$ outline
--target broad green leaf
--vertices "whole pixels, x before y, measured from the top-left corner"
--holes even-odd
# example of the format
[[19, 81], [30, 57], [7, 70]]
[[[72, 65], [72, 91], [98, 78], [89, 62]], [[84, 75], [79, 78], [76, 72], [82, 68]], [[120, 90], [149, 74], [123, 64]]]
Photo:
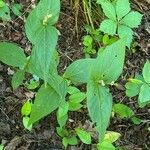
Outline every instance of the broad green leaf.
[[129, 0], [117, 0], [116, 5], [116, 10], [117, 16], [119, 20], [121, 19], [130, 12], [131, 9], [130, 6]]
[[139, 94], [140, 93], [140, 89], [142, 85], [142, 83], [137, 83], [130, 81], [125, 84], [126, 90], [126, 95], [129, 97], [133, 97]]
[[36, 41], [36, 45], [34, 47], [32, 51], [31, 57], [31, 61], [34, 67], [33, 67], [35, 71], [33, 72], [41, 73], [43, 78], [44, 78], [45, 82], [48, 80], [49, 75], [49, 71], [51, 63], [54, 53], [56, 44], [57, 44], [58, 35], [57, 31], [54, 27], [50, 26], [44, 27], [43, 25], [43, 27], [39, 29], [39, 34], [37, 35], [41, 38]]
[[150, 61], [148, 59], [145, 64], [142, 72], [144, 79], [147, 83], [150, 83]]
[[117, 27], [117, 23], [114, 21], [110, 19], [106, 19], [103, 21], [102, 22], [100, 25], [100, 29], [101, 31], [110, 35], [115, 35], [116, 33]]
[[72, 86], [69, 86], [68, 89], [68, 91], [67, 91], [70, 95], [75, 94], [80, 92], [81, 91], [77, 88]]
[[116, 81], [122, 72], [124, 63], [125, 53], [125, 44], [123, 39], [121, 39], [111, 45], [106, 47], [99, 55], [96, 59], [95, 63], [92, 66], [90, 75], [90, 79], [92, 79], [94, 81], [99, 82], [104, 81], [104, 83], [111, 83], [112, 81]]
[[113, 107], [113, 111], [118, 114], [121, 118], [129, 118], [133, 116], [134, 114], [133, 110], [129, 107], [123, 104], [115, 104]]
[[98, 150], [116, 150], [116, 148], [112, 145], [113, 144], [105, 141], [103, 141], [103, 142], [98, 144], [97, 146]]
[[121, 24], [125, 24], [127, 26], [131, 28], [136, 28], [140, 25], [142, 18], [142, 16], [139, 12], [133, 11], [131, 12], [124, 17], [120, 22]]
[[[37, 6], [30, 14], [27, 19], [25, 26], [27, 36], [32, 43], [35, 44], [36, 44], [38, 40], [40, 43], [40, 39], [42, 39], [42, 37], [40, 37], [41, 30], [44, 28], [50, 27], [56, 23], [58, 19], [60, 11], [60, 0], [40, 0], [39, 4]], [[46, 39], [49, 40], [50, 46], [52, 43], [51, 39]], [[52, 35], [51, 35], [52, 37], [54, 36]], [[34, 20], [34, 24], [33, 22]]]
[[19, 70], [13, 75], [12, 82], [11, 83], [14, 90], [18, 88], [22, 83], [24, 78], [25, 72], [25, 70]]
[[91, 137], [90, 133], [87, 132], [79, 128], [75, 129], [76, 132], [82, 142], [86, 144], [91, 144]]
[[48, 85], [45, 87], [43, 84], [42, 86], [39, 90], [37, 94], [33, 105], [32, 108], [30, 119], [29, 123], [32, 124], [44, 117], [52, 112], [57, 108], [59, 107], [61, 102], [62, 102], [62, 100], [58, 94], [57, 94], [55, 90]]
[[0, 19], [2, 19], [4, 21], [10, 21], [11, 19], [10, 14], [10, 10], [6, 3], [2, 2], [1, 1], [0, 14]]
[[108, 88], [100, 86], [100, 85], [93, 82], [89, 82], [87, 86], [87, 105], [89, 114], [94, 124], [95, 123], [96, 123], [97, 129], [99, 133], [100, 140], [103, 140], [106, 130], [107, 126], [108, 128], [109, 120], [111, 115], [112, 105], [112, 96], [109, 92]]
[[[47, 82], [63, 99], [66, 96], [67, 92], [67, 87], [68, 89], [67, 83], [68, 82], [56, 73], [57, 72], [56, 69], [57, 67], [56, 62], [51, 62], [50, 66], [49, 71]], [[30, 60], [28, 67], [28, 72], [30, 72], [30, 73], [35, 75], [44, 80], [44, 78], [41, 73], [42, 72], [38, 72], [34, 66], [36, 64], [33, 64]]]
[[69, 101], [69, 111], [77, 111], [82, 108], [83, 105], [79, 103], [74, 103]]
[[69, 101], [75, 103], [79, 103], [83, 101], [86, 97], [86, 94], [82, 92], [78, 92], [80, 93], [71, 94], [73, 95], [69, 96]]
[[89, 77], [89, 73], [91, 66], [93, 63], [95, 59], [91, 59], [89, 58], [87, 59], [81, 59], [74, 62], [68, 67], [67, 68], [64, 74], [64, 78], [71, 80], [74, 84], [86, 83], [87, 82]]
[[21, 14], [22, 6], [21, 4], [14, 3], [12, 6], [12, 10], [15, 15], [20, 16], [21, 16], [22, 12]]
[[116, 14], [114, 5], [110, 2], [107, 1], [103, 2], [102, 0], [101, 5], [101, 6], [105, 15], [110, 19], [114, 20], [115, 22], [116, 18]]
[[24, 67], [26, 63], [26, 57], [22, 49], [15, 44], [11, 43], [4, 42], [0, 42], [0, 61], [1, 61], [6, 64], [11, 66], [16, 67], [24, 68]]
[[32, 124], [28, 125], [30, 118], [28, 117], [23, 117], [23, 124], [26, 129], [30, 131], [32, 130]]
[[126, 40], [126, 45], [129, 49], [133, 38], [133, 33], [132, 29], [128, 27], [123, 25], [119, 25], [118, 28], [118, 34], [120, 38], [125, 38]]
[[120, 133], [111, 131], [107, 131], [106, 135], [105, 133], [104, 141], [106, 141], [110, 143], [113, 143], [118, 140], [121, 135]]
[[150, 102], [150, 85], [145, 83], [141, 86], [141, 87], [139, 95], [139, 103], [142, 103], [140, 104]]
[[22, 116], [26, 116], [30, 115], [31, 111], [31, 103], [28, 101], [24, 103], [22, 107], [21, 112]]
[[[110, 41], [109, 36], [110, 35], [106, 34], [104, 35], [102, 40], [104, 45], [108, 45], [109, 43], [109, 39]], [[115, 32], [116, 32], [116, 31], [115, 30]]]

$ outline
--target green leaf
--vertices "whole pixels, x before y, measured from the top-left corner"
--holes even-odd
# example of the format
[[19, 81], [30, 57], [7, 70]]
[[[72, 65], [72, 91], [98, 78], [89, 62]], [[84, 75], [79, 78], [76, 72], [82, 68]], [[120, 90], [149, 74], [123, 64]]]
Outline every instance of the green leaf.
[[22, 83], [24, 78], [25, 72], [25, 70], [19, 70], [13, 75], [12, 82], [12, 86], [14, 90], [18, 88]]
[[82, 108], [83, 105], [79, 103], [74, 103], [69, 101], [69, 111], [76, 111]]
[[124, 63], [125, 53], [125, 46], [124, 41], [125, 40], [121, 39], [111, 45], [106, 47], [100, 54], [96, 59], [96, 60], [91, 69], [90, 78], [91, 79], [94, 81], [99, 82], [103, 80], [105, 84], [106, 83], [111, 83], [112, 81], [116, 81], [122, 72]]
[[101, 31], [110, 35], [115, 35], [116, 33], [117, 27], [117, 23], [114, 21], [110, 19], [106, 19], [103, 21], [102, 22], [100, 25], [100, 29]]
[[121, 21], [121, 22], [119, 23], [124, 24], [129, 27], [132, 28], [136, 28], [140, 25], [142, 18], [142, 16], [139, 12], [133, 11], [131, 12], [124, 17]]
[[69, 136], [69, 134], [67, 130], [60, 127], [57, 127], [56, 130], [58, 135], [62, 137]]
[[22, 6], [21, 4], [14, 3], [12, 6], [12, 10], [15, 15], [17, 16], [21, 16], [22, 12], [21, 14]]
[[141, 119], [134, 116], [134, 117], [131, 118], [132, 122], [136, 125], [139, 125], [141, 123]]
[[74, 135], [73, 137], [65, 137], [63, 138], [63, 142], [62, 142], [65, 148], [67, 148], [68, 145], [77, 145], [78, 143], [77, 139]]
[[80, 92], [81, 91], [77, 88], [72, 86], [69, 86], [68, 89], [68, 91], [67, 91], [70, 95], [75, 94]]
[[120, 133], [111, 131], [107, 131], [106, 135], [105, 133], [104, 141], [111, 143], [113, 143], [117, 141], [121, 135]]
[[125, 118], [129, 118], [133, 116], [134, 114], [133, 110], [127, 106], [123, 104], [115, 104], [113, 107], [113, 111], [119, 115], [122, 119]]
[[140, 104], [145, 103], [146, 103], [150, 102], [150, 85], [145, 83], [141, 86], [141, 87], [139, 95], [139, 103], [142, 103]]
[[110, 19], [114, 20], [115, 22], [116, 18], [116, 14], [114, 5], [110, 2], [107, 1], [103, 2], [102, 0], [101, 5], [101, 6], [105, 15]]
[[[54, 25], [57, 21], [59, 17], [60, 9], [60, 0], [40, 0], [39, 4], [37, 6], [30, 14], [27, 19], [25, 26], [27, 36], [32, 43], [35, 44], [36, 44], [37, 41], [39, 41], [41, 45], [40, 39], [42, 39], [42, 37], [40, 37], [40, 33], [43, 28], [51, 27], [51, 25]], [[47, 25], [45, 25], [44, 26], [43, 21], [47, 21]], [[51, 39], [46, 39], [49, 40], [51, 46], [52, 42]], [[52, 35], [51, 35], [52, 37], [54, 36]], [[34, 20], [34, 24], [33, 22]]]
[[142, 72], [144, 79], [147, 83], [150, 83], [150, 61], [148, 59], [145, 64]]
[[94, 124], [95, 122], [97, 126], [97, 129], [99, 133], [100, 140], [103, 140], [106, 130], [107, 126], [108, 128], [109, 120], [111, 115], [112, 105], [112, 96], [109, 92], [108, 88], [100, 86], [100, 85], [93, 82], [89, 82], [87, 86], [87, 105], [89, 114]]
[[28, 117], [23, 117], [23, 124], [26, 129], [30, 131], [32, 130], [32, 124], [28, 125], [30, 118]]
[[119, 20], [121, 19], [130, 12], [131, 9], [130, 6], [129, 0], [117, 0], [116, 5], [116, 10], [117, 16]]
[[79, 128], [75, 129], [77, 134], [82, 142], [86, 144], [91, 144], [91, 137], [90, 133], [87, 132]]
[[10, 14], [10, 10], [6, 3], [2, 2], [1, 1], [0, 14], [0, 19], [2, 19], [4, 21], [10, 21], [11, 19]]
[[43, 25], [43, 27], [39, 29], [39, 34], [37, 35], [41, 38], [36, 41], [36, 45], [34, 47], [32, 51], [31, 57], [31, 61], [33, 65], [34, 71], [35, 72], [38, 74], [40, 73], [46, 82], [48, 79], [49, 75], [49, 71], [51, 63], [54, 53], [56, 44], [57, 44], [58, 35], [57, 31], [54, 27], [50, 26], [44, 27]]
[[73, 94], [70, 96], [69, 97], [69, 101], [75, 103], [79, 103], [83, 101], [86, 97], [86, 94], [82, 92], [78, 92], [78, 93]]
[[87, 47], [92, 45], [93, 40], [91, 36], [90, 35], [86, 35], [84, 38], [83, 44], [85, 45], [83, 46], [87, 46]]
[[61, 128], [62, 127], [65, 125], [68, 118], [68, 117], [69, 103], [67, 102], [63, 102], [59, 107], [58, 111], [57, 112], [57, 120]]
[[57, 108], [59, 107], [61, 102], [62, 102], [62, 100], [58, 94], [57, 94], [55, 90], [48, 85], [45, 88], [44, 84], [39, 90], [37, 94], [33, 105], [32, 108], [30, 119], [29, 123], [32, 124], [44, 117], [52, 112]]
[[[109, 39], [110, 41], [109, 36], [110, 35], [106, 34], [104, 35], [102, 41], [103, 39], [103, 44], [106, 45], [110, 44], [109, 43]], [[116, 32], [116, 31], [115, 30], [115, 32]]]
[[104, 141], [103, 142], [98, 144], [97, 146], [98, 150], [116, 150], [116, 149], [111, 143]]
[[88, 74], [89, 76], [89, 71], [94, 61], [94, 59], [87, 58], [89, 59], [81, 59], [74, 62], [68, 67], [67, 68], [64, 74], [64, 78], [71, 80], [74, 84], [78, 84], [85, 83], [87, 82], [89, 77]]
[[128, 27], [123, 25], [119, 25], [118, 28], [118, 34], [120, 38], [126, 38], [126, 45], [129, 49], [133, 38], [133, 33], [132, 29]]
[[21, 112], [22, 116], [26, 116], [30, 115], [31, 111], [31, 103], [28, 101], [24, 103], [22, 107]]
[[22, 49], [16, 45], [11, 43], [4, 42], [0, 42], [0, 61], [1, 61], [6, 64], [11, 66], [16, 67], [24, 68], [24, 67], [26, 63], [26, 58], [25, 54], [24, 54]]
[[127, 82], [125, 86], [126, 88], [126, 95], [129, 97], [133, 97], [139, 94], [140, 93], [140, 89], [142, 85], [142, 83], [137, 83], [130, 81], [128, 82]]

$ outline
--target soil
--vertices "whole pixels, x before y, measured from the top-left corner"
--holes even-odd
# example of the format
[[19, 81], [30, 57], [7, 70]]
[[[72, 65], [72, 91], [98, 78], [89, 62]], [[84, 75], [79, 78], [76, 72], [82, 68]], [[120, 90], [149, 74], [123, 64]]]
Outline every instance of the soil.
[[[25, 100], [34, 97], [34, 91], [29, 91], [22, 86], [15, 91], [12, 90], [11, 85], [11, 78], [13, 73], [13, 69], [1, 63], [0, 66], [0, 143], [4, 144], [6, 150], [60, 150], [64, 149], [60, 137], [56, 133], [57, 121], [54, 113], [43, 119], [33, 128], [32, 132], [25, 130], [22, 123], [22, 117], [20, 111], [21, 107]], [[121, 102], [133, 108], [136, 115], [144, 121], [139, 125], [135, 125], [129, 120], [123, 120], [116, 117], [112, 118], [108, 130], [119, 132], [123, 136], [114, 144], [121, 147], [125, 150], [150, 150], [150, 135], [147, 129], [150, 124], [150, 106], [148, 106], [143, 109], [139, 108], [137, 102], [137, 97], [130, 99], [125, 96], [125, 91], [124, 86], [126, 81], [129, 77], [133, 77], [135, 73], [140, 72], [147, 58], [150, 59], [150, 5], [149, 0], [141, 1], [143, 0], [133, 0], [132, 5], [133, 9], [139, 11], [144, 15], [141, 26], [134, 31], [135, 41], [137, 41], [136, 52], [134, 53], [127, 52], [124, 71], [118, 81], [119, 86], [117, 89], [112, 87], [112, 92], [114, 96], [114, 102]], [[84, 57], [83, 52], [82, 39], [85, 34], [83, 25], [85, 22], [82, 11], [78, 13], [78, 27], [76, 25], [75, 16], [77, 13], [76, 9], [71, 5], [71, 1], [67, 0], [61, 0], [61, 12], [58, 24], [56, 25], [61, 34], [58, 44], [58, 51], [61, 57], [59, 68], [60, 72], [64, 72], [65, 68], [73, 61]], [[27, 16], [31, 9], [31, 4], [35, 4], [34, 0], [18, 0], [23, 6], [23, 14], [21, 17], [17, 17], [12, 14], [12, 22], [0, 22], [0, 41], [6, 41], [18, 43], [25, 51], [27, 55], [31, 53], [31, 45], [25, 36], [24, 27], [24, 18]], [[73, 121], [68, 123], [68, 127], [72, 128], [76, 126], [83, 126], [90, 131], [91, 127], [91, 123], [86, 110], [71, 114], [69, 118]], [[69, 147], [70, 150], [95, 150], [94, 145], [87, 146], [79, 142], [79, 145]], [[78, 28], [78, 35], [77, 32], [77, 28]]]

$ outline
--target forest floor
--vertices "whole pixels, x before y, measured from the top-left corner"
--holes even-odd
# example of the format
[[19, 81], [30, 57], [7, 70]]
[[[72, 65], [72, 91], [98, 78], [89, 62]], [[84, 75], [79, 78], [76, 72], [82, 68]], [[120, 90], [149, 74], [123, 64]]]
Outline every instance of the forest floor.
[[[11, 78], [13, 73], [13, 69], [1, 63], [0, 66], [0, 142], [6, 146], [6, 150], [62, 150], [63, 146], [61, 142], [61, 138], [57, 135], [56, 130], [57, 123], [55, 113], [54, 113], [43, 119], [33, 128], [32, 132], [25, 130], [22, 123], [22, 118], [20, 110], [25, 100], [29, 99], [34, 97], [35, 92], [27, 90], [23, 86], [19, 87], [16, 91], [13, 91], [11, 87]], [[121, 76], [118, 81], [120, 88], [116, 89], [112, 89], [114, 97], [114, 102], [121, 102], [131, 107], [134, 111], [136, 115], [140, 118], [145, 121], [139, 125], [135, 125], [129, 120], [122, 120], [116, 117], [112, 118], [108, 130], [118, 132], [122, 135], [119, 140], [115, 143], [117, 146], [121, 146], [124, 150], [150, 150], [150, 135], [147, 130], [150, 124], [150, 107], [148, 106], [143, 109], [139, 108], [137, 101], [137, 97], [130, 99], [125, 96], [125, 88], [124, 90], [125, 79], [132, 77], [138, 72], [140, 72], [146, 60], [150, 58], [150, 4], [147, 3], [146, 0], [132, 0], [132, 8], [140, 12], [144, 15], [142, 22], [138, 29], [136, 29], [134, 33], [135, 41], [137, 41], [136, 52], [134, 53], [128, 53], [127, 51], [125, 65], [123, 74]], [[71, 4], [68, 0], [62, 0], [61, 11], [60, 18], [58, 24], [56, 25], [61, 34], [59, 38], [58, 46], [58, 50], [61, 57], [61, 61], [59, 67], [61, 71], [59, 72], [63, 72], [68, 65], [73, 61], [84, 57], [82, 44], [83, 36], [87, 34], [84, 30], [83, 24], [85, 23], [83, 17], [82, 12], [79, 12], [78, 17], [78, 27], [79, 33], [76, 32], [75, 19], [76, 12]], [[0, 41], [6, 41], [18, 43], [21, 47], [25, 50], [26, 54], [30, 54], [31, 50], [31, 45], [27, 39], [25, 35], [24, 28], [24, 21], [31, 9], [31, 0], [19, 0], [17, 1], [23, 5], [23, 14], [20, 18], [12, 16], [12, 22], [0, 22]], [[81, 124], [84, 126], [89, 126], [89, 118], [85, 112], [80, 112], [71, 114], [70, 117], [74, 122], [70, 123], [70, 127], [75, 126], [72, 124]], [[80, 143], [78, 146], [69, 147], [70, 150], [93, 150], [92, 145], [88, 146]]]

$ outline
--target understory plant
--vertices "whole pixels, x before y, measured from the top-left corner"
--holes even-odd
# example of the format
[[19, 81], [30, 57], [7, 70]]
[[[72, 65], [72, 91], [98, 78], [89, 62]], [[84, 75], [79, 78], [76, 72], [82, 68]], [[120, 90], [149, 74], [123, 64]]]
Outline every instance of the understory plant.
[[141, 107], [143, 107], [150, 103], [150, 75], [149, 77], [150, 69], [150, 61], [148, 60], [147, 60], [144, 66], [142, 71], [142, 75], [139, 74], [135, 75], [135, 78], [129, 78], [128, 81], [125, 86], [126, 88], [126, 95], [129, 97], [133, 97], [138, 95], [138, 102]]
[[[66, 124], [70, 111], [80, 111], [83, 107], [88, 110], [88, 113], [93, 125], [98, 133], [98, 140], [97, 149], [102, 150], [109, 148], [116, 150], [112, 143], [116, 141], [120, 137], [120, 133], [110, 132], [106, 132], [112, 112], [112, 108], [115, 113], [119, 113], [116, 104], [113, 108], [113, 97], [109, 89], [109, 87], [115, 83], [121, 74], [123, 69], [125, 56], [126, 40], [127, 42], [129, 38], [125, 36], [127, 35], [121, 36], [111, 43], [108, 35], [107, 34], [103, 40], [105, 46], [100, 50], [95, 58], [80, 59], [75, 61], [67, 67], [63, 75], [59, 75], [57, 68], [59, 64], [59, 57], [56, 48], [59, 32], [55, 26], [58, 20], [60, 12], [60, 0], [40, 0], [36, 7], [30, 13], [26, 20], [25, 27], [25, 32], [32, 45], [32, 51], [30, 56], [26, 56], [22, 48], [13, 43], [5, 42], [0, 42], [0, 61], [15, 68], [15, 73], [12, 78], [12, 86], [15, 91], [24, 82], [25, 74], [30, 74], [33, 76], [29, 83], [28, 82], [24, 85], [30, 89], [39, 89], [35, 96], [34, 100], [27, 100], [21, 109], [21, 113], [23, 117], [23, 123], [26, 128], [31, 131], [33, 125], [41, 119], [56, 110], [56, 114], [58, 123], [57, 132], [62, 138], [62, 142], [66, 149], [68, 145], [76, 145], [78, 142], [78, 137], [84, 144], [91, 144], [91, 134], [81, 127], [77, 127], [73, 130], [66, 130]], [[120, 4], [120, 0], [118, 0], [118, 7], [122, 7], [116, 12], [121, 13], [121, 8], [123, 13], [118, 16], [119, 20], [131, 10], [125, 11], [123, 4]], [[107, 17], [109, 13], [113, 13], [115, 4], [107, 3], [106, 4], [110, 5], [113, 10], [105, 9], [106, 5], [102, 6]], [[80, 85], [86, 85], [86, 91], [82, 92], [77, 87]], [[115, 13], [110, 17], [114, 17]], [[117, 18], [109, 18], [113, 20]], [[134, 115], [133, 112], [130, 117]], [[111, 28], [108, 25], [107, 28]], [[126, 0], [121, 1], [127, 2]], [[142, 15], [138, 15], [138, 17]]]

